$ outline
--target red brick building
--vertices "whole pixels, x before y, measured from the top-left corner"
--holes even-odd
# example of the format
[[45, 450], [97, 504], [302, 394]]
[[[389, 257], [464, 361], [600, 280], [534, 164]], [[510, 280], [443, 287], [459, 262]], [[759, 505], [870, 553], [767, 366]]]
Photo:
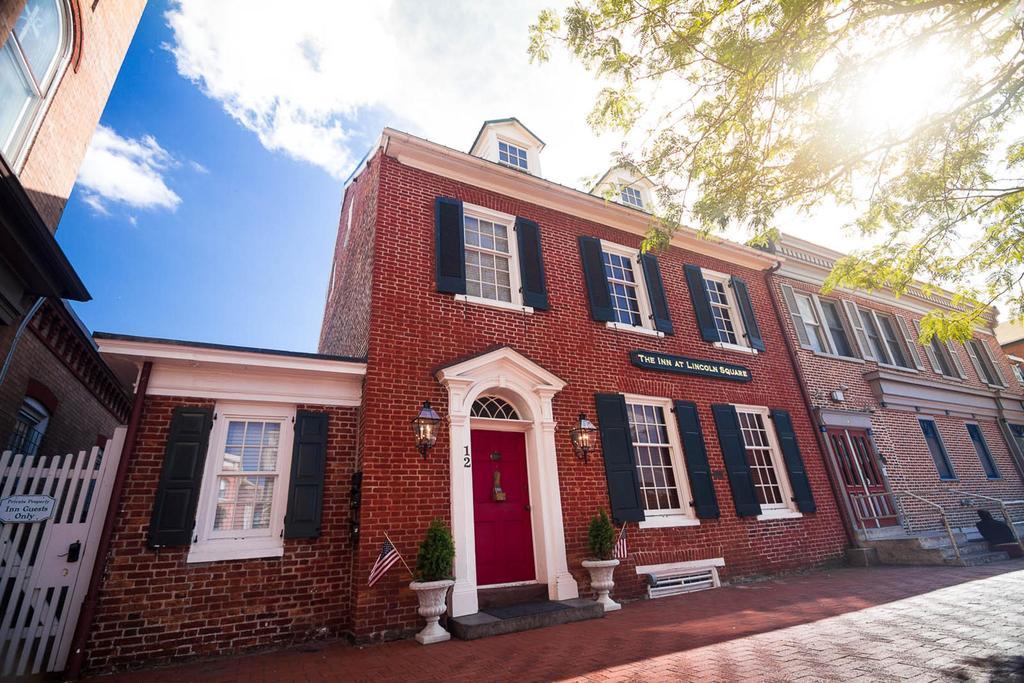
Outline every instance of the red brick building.
[[[718, 580], [785, 571], [839, 561], [848, 541], [770, 290], [774, 255], [681, 231], [664, 254], [639, 255], [653, 197], [649, 184], [614, 170], [589, 194], [555, 184], [540, 176], [541, 141], [515, 119], [487, 122], [466, 154], [388, 128], [346, 184], [318, 356], [96, 334], [101, 353], [124, 376], [138, 376], [137, 437], [127, 436], [125, 486], [113, 519], [111, 550], [85, 653], [87, 667], [100, 670], [347, 634], [361, 641], [409, 635], [420, 623], [408, 573], [399, 563], [371, 588], [367, 578], [386, 538], [411, 565], [429, 521], [438, 517], [452, 528], [456, 552], [448, 625], [470, 622], [497, 600], [549, 600], [567, 607], [593, 595], [586, 570], [588, 521], [602, 508], [627, 528], [628, 557], [616, 570], [615, 597], [629, 600], [648, 596], [648, 576], [669, 571], [713, 586]], [[427, 400], [441, 416], [436, 444], [420, 455], [409, 423]], [[569, 435], [584, 417], [597, 424], [590, 451], [576, 450]]]
[[[920, 319], [933, 308], [955, 308], [949, 297], [915, 288], [899, 299], [882, 290], [869, 294], [838, 291], [826, 296], [818, 292], [839, 253], [786, 235], [774, 248], [784, 261], [774, 280], [777, 295], [786, 303], [785, 329], [794, 343], [803, 381], [807, 385], [828, 449], [830, 470], [842, 493], [840, 500], [856, 529], [858, 538], [879, 551], [889, 561], [921, 561], [925, 556], [907, 548], [906, 537], [947, 536], [942, 517], [963, 537], [976, 536], [977, 509], [984, 508], [1001, 518], [1000, 501], [1024, 500], [1024, 387], [993, 334], [994, 312], [968, 343], [932, 341], [924, 346], [919, 341]], [[1010, 505], [1007, 509], [1014, 521], [1024, 521], [1022, 506]], [[905, 555], [890, 553], [893, 548], [908, 550]]]

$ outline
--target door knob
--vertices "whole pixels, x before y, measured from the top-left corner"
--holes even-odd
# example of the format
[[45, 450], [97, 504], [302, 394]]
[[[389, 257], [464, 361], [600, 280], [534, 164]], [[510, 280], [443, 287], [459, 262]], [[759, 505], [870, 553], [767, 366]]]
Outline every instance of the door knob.
[[527, 504], [524, 504], [524, 510], [529, 511], [527, 512], [532, 511], [531, 505]]

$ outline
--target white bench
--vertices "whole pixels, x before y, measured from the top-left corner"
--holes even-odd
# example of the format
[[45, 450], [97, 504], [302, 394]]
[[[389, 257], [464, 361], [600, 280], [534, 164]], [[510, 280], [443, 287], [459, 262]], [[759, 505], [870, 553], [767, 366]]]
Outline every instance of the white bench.
[[637, 574], [646, 577], [648, 584], [648, 597], [652, 599], [720, 587], [718, 568], [724, 566], [724, 558], [712, 558], [714, 559], [641, 566], [636, 567]]

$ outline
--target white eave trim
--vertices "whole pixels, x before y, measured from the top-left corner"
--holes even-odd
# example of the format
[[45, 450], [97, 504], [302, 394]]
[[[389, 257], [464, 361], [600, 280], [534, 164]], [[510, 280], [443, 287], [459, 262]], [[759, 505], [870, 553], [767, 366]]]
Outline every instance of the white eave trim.
[[[385, 153], [405, 165], [548, 208], [580, 218], [642, 236], [646, 235], [652, 216], [642, 211], [606, 201], [602, 198], [525, 173], [386, 127], [381, 137]], [[673, 246], [758, 270], [771, 268], [782, 261], [780, 257], [718, 238], [701, 238], [695, 230], [683, 227], [672, 237]]]

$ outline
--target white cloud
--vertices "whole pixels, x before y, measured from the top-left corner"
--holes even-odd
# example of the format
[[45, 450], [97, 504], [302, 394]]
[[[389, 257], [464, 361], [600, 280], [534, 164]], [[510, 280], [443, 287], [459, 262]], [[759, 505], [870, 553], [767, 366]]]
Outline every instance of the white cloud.
[[166, 184], [165, 172], [178, 163], [150, 134], [137, 139], [122, 137], [109, 127], [100, 124], [94, 135], [81, 167], [78, 182], [83, 188], [83, 200], [98, 213], [109, 214], [109, 204], [118, 203], [141, 209], [175, 209], [182, 199]]
[[193, 160], [189, 162], [189, 166], [197, 173], [205, 175], [210, 173], [209, 169], [200, 163]]
[[556, 53], [552, 62], [543, 66], [528, 64], [527, 27], [551, 0], [484, 4], [471, 0], [441, 3], [400, 0], [362, 3], [312, 0], [283, 9], [277, 4], [230, 0], [211, 3], [198, 0], [177, 0], [166, 15], [175, 40], [168, 47], [175, 57], [179, 73], [195, 82], [241, 124], [255, 133], [265, 147], [321, 167], [336, 177], [344, 178], [387, 124], [466, 151], [483, 120], [515, 115], [548, 143], [543, 160], [545, 176], [570, 185], [604, 170], [617, 140], [596, 138], [585, 122], [598, 86], [581, 66]]

